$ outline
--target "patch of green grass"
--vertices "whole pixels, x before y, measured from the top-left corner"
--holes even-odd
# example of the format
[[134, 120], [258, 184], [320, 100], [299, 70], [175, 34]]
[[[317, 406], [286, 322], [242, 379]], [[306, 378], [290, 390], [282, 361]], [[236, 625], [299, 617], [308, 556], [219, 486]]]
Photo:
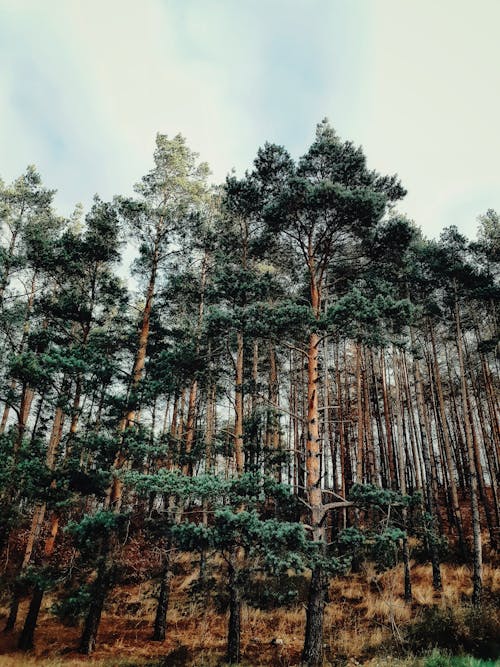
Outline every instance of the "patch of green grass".
[[467, 656], [449, 656], [436, 651], [434, 651], [430, 656], [426, 658], [423, 664], [423, 667], [498, 667], [500, 664], [500, 660], [483, 660]]
[[391, 657], [382, 658], [378, 658], [376, 662], [370, 663], [370, 667], [500, 667], [500, 659], [496, 660], [485, 660], [474, 658], [470, 656], [454, 656], [435, 650], [429, 655], [425, 657], [389, 658]]

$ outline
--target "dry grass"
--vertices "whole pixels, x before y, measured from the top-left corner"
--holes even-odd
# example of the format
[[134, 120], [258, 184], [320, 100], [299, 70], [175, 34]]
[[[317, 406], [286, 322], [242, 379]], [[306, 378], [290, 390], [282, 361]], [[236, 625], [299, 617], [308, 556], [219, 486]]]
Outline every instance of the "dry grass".
[[[96, 651], [90, 660], [75, 652], [81, 629], [64, 627], [48, 611], [53, 600], [46, 597], [35, 639], [35, 651], [27, 658], [16, 652], [16, 635], [0, 635], [0, 667], [42, 665], [53, 667], [81, 666], [91, 664], [96, 667], [109, 667], [122, 664], [135, 665], [162, 658], [180, 646], [187, 647], [193, 665], [208, 667], [217, 663], [224, 654], [226, 637], [226, 616], [216, 612], [212, 605], [189, 602], [189, 587], [197, 575], [197, 570], [190, 561], [180, 561], [181, 574], [174, 578], [168, 620], [167, 640], [162, 643], [150, 641], [155, 609], [155, 586], [150, 583], [122, 587], [113, 594], [102, 621]], [[403, 571], [401, 567], [380, 575], [368, 567], [360, 574], [332, 581], [325, 613], [325, 641], [328, 657], [340, 656], [361, 661], [362, 657], [373, 656], [391, 641], [396, 643], [405, 627], [415, 616], [422, 605], [458, 605], [471, 592], [471, 574], [468, 567], [443, 564], [443, 593], [438, 595], [432, 589], [431, 566], [413, 565], [412, 572], [414, 602], [408, 605], [403, 598]], [[301, 604], [294, 607], [266, 611], [245, 607], [243, 613], [242, 651], [245, 665], [293, 665], [299, 662], [305, 624], [305, 607]], [[500, 590], [500, 571], [487, 564], [484, 571], [484, 586], [497, 594]], [[24, 618], [27, 610], [27, 600], [21, 606], [19, 618]], [[373, 666], [390, 664], [386, 662], [372, 662]], [[277, 638], [283, 641], [277, 646], [271, 643]]]

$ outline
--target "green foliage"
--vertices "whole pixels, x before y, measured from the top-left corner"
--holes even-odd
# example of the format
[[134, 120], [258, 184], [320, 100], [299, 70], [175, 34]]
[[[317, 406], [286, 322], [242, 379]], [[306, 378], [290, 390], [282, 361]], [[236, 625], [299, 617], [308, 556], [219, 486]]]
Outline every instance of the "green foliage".
[[412, 507], [416, 501], [420, 502], [420, 496], [404, 496], [399, 492], [369, 484], [355, 484], [350, 491], [349, 498], [359, 510], [363, 510], [366, 514], [362, 522], [362, 527], [352, 526], [340, 531], [336, 541], [336, 545], [340, 553], [351, 556], [353, 569], [357, 571], [364, 560], [369, 560], [375, 563], [377, 569], [381, 571], [395, 566], [401, 557], [401, 547], [402, 541], [406, 536], [406, 531], [402, 530], [399, 509], [408, 507]]
[[52, 565], [53, 566], [37, 567], [29, 567], [21, 574], [20, 579], [22, 585], [30, 588], [37, 587], [46, 590], [53, 588], [61, 578], [61, 574], [56, 567]]
[[108, 543], [112, 535], [123, 530], [128, 520], [128, 516], [124, 514], [120, 514], [107, 510], [101, 510], [91, 515], [85, 514], [79, 522], [73, 521], [68, 522], [66, 530], [73, 538], [76, 546], [83, 555], [87, 557], [94, 557], [100, 555], [100, 551], [99, 547]]
[[374, 507], [383, 511], [387, 510], [389, 506], [407, 504], [411, 501], [408, 496], [402, 496], [399, 492], [382, 488], [378, 486], [370, 484], [355, 484], [351, 489], [349, 495], [349, 500], [353, 501], [358, 507], [366, 509]]
[[441, 561], [445, 560], [450, 554], [450, 547], [447, 536], [439, 532], [436, 525], [436, 520], [429, 512], [419, 509], [415, 515], [414, 520], [414, 533], [420, 540], [413, 550], [413, 555], [416, 560], [425, 561], [429, 559], [431, 547], [435, 548]]
[[405, 531], [393, 527], [388, 528], [374, 536], [371, 551], [371, 557], [376, 564], [379, 570], [390, 569], [396, 565], [400, 557], [400, 545], [402, 540], [406, 535]]
[[92, 592], [90, 586], [84, 585], [73, 590], [60, 600], [53, 604], [50, 608], [51, 613], [57, 617], [64, 625], [71, 626], [76, 626], [86, 614], [92, 598]]
[[244, 596], [248, 605], [258, 609], [267, 610], [279, 608], [290, 608], [297, 605], [297, 603], [307, 601], [307, 596], [308, 580], [304, 574], [298, 573], [283, 572], [272, 577], [268, 576], [263, 576], [258, 572], [253, 574], [249, 573], [248, 580], [244, 588]]
[[327, 325], [332, 328], [343, 336], [371, 346], [381, 346], [388, 343], [390, 333], [398, 333], [402, 331], [403, 327], [411, 323], [414, 311], [414, 307], [408, 299], [398, 299], [390, 293], [383, 294], [384, 288], [378, 285], [374, 293], [370, 294], [371, 289], [362, 293], [360, 288], [356, 287], [336, 301], [328, 310], [326, 314]]

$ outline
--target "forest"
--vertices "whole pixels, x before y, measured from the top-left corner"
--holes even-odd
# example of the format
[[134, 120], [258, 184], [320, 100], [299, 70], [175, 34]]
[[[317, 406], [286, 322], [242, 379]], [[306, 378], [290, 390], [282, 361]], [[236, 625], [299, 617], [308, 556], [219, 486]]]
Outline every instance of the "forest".
[[397, 176], [373, 171], [361, 147], [340, 138], [326, 119], [318, 124], [309, 149], [297, 160], [282, 146], [265, 142], [243, 177], [231, 172], [222, 185], [212, 185], [209, 168], [181, 136], [158, 134], [151, 169], [128, 196], [96, 197], [89, 212], [78, 206], [69, 218], [57, 214], [52, 191], [32, 165], [12, 183], [0, 182], [0, 622], [0, 652], [20, 666], [59, 655], [60, 664], [167, 665], [348, 665], [429, 655], [435, 666], [452, 664], [434, 650], [492, 660], [499, 656], [500, 429], [498, 384], [500, 217], [493, 209], [477, 213], [477, 235], [471, 241], [451, 225], [429, 240], [397, 207], [407, 192]]

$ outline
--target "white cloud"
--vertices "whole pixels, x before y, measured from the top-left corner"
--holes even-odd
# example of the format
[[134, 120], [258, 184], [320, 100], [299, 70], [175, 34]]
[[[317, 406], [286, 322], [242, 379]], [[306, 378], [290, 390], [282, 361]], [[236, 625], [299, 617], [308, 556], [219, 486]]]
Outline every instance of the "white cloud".
[[472, 234], [475, 216], [488, 206], [500, 207], [497, 171], [500, 135], [496, 130], [500, 109], [499, 64], [500, 46], [496, 36], [500, 7], [496, 0], [481, 0], [476, 3], [454, 0], [351, 0], [203, 0], [49, 0], [0, 0], [0, 56], [4, 65], [0, 83], [0, 176], [14, 179], [28, 163], [36, 162], [49, 186], [59, 188], [58, 202], [67, 213], [79, 199], [88, 204], [95, 191], [107, 198], [127, 191], [150, 168], [155, 132], [181, 133], [211, 166], [215, 180], [221, 180], [233, 165], [240, 171], [250, 166], [258, 146], [267, 140], [283, 143], [297, 156], [313, 137], [314, 124], [327, 114], [342, 136], [364, 144], [370, 165], [384, 172], [398, 172], [410, 192], [402, 207], [430, 234], [453, 222]]
[[443, 226], [455, 224], [470, 236], [475, 232], [475, 217], [487, 207], [500, 207], [500, 183], [498, 176], [500, 137], [497, 126], [500, 115], [500, 41], [497, 34], [500, 21], [500, 4], [495, 0], [483, 0], [473, 3], [462, 0], [421, 0], [413, 2], [396, 0], [378, 0], [374, 4], [372, 38], [369, 47], [371, 58], [364, 76], [368, 87], [366, 97], [366, 122], [360, 126], [359, 136], [375, 166], [388, 171], [398, 171], [410, 192], [401, 207], [414, 217], [428, 235], [436, 235]]
[[[259, 43], [250, 35], [240, 40], [229, 25], [207, 11], [187, 11], [181, 18], [169, 3], [108, 0], [104, 3], [91, 0], [84, 2], [20, 3], [9, 16], [12, 33], [4, 48], [11, 60], [10, 75], [1, 82], [0, 101], [4, 121], [0, 139], [4, 158], [2, 167], [12, 179], [29, 162], [36, 161], [44, 174], [64, 189], [60, 200], [66, 205], [76, 197], [87, 201], [95, 189], [107, 197], [132, 185], [150, 166], [155, 132], [160, 131], [172, 135], [180, 132], [187, 137], [190, 145], [209, 161], [217, 179], [221, 179], [234, 163], [240, 167], [252, 156], [245, 154], [255, 133], [255, 122], [251, 115], [242, 113], [259, 84]], [[226, 67], [209, 50], [220, 50], [222, 45], [227, 59]], [[198, 54], [185, 52], [187, 45], [181, 40], [188, 40], [199, 47]], [[179, 34], [181, 20], [185, 23]]]

